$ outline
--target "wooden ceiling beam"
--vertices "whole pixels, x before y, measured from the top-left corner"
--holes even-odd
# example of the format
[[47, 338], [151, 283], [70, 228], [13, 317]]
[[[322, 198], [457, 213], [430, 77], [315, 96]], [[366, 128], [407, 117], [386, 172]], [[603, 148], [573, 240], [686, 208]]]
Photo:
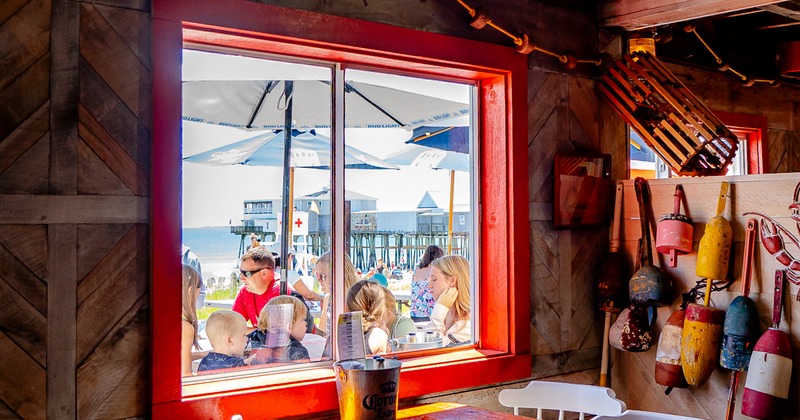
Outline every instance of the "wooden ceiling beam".
[[773, 5], [769, 5], [761, 6], [759, 8], [766, 11], [776, 14], [798, 21], [800, 21], [800, 2], [794, 1], [788, 1], [783, 3]]
[[598, 21], [600, 26], [607, 27], [619, 27], [627, 31], [631, 31], [678, 22], [747, 9], [771, 5], [781, 1], [772, 0], [601, 0], [598, 12]]

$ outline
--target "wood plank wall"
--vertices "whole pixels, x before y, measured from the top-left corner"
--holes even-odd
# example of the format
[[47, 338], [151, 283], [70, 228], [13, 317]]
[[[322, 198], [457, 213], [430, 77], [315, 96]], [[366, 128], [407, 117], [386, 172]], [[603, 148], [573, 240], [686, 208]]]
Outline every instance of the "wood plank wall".
[[[724, 178], [731, 182], [730, 198], [724, 214], [733, 228], [733, 256], [729, 270], [736, 280], [729, 290], [711, 293], [711, 306], [722, 309], [727, 308], [731, 300], [740, 294], [744, 232], [747, 219], [754, 217], [760, 223], [760, 217], [742, 215], [749, 211], [758, 211], [773, 217], [792, 232], [796, 231], [788, 209], [796, 186], [800, 181], [800, 175], [795, 173], [723, 178], [717, 177], [650, 181], [652, 200], [651, 211], [656, 217], [672, 211], [675, 184], [683, 184], [687, 206], [682, 212], [689, 215], [694, 225], [694, 246], [692, 254], [678, 257], [678, 267], [672, 269], [664, 264], [665, 258], [659, 254], [655, 262], [673, 279], [676, 298], [671, 307], [660, 308], [655, 330], [658, 334], [669, 315], [681, 302], [678, 294], [689, 290], [696, 283], [695, 266], [698, 244], [704, 232], [704, 224], [715, 215], [720, 184]], [[725, 417], [730, 371], [718, 367], [704, 386], [685, 389], [674, 389], [668, 396], [663, 393], [665, 388], [655, 383], [654, 376], [656, 346], [643, 353], [625, 353], [612, 348], [612, 387], [630, 408], [692, 416], [702, 418], [719, 419]], [[755, 254], [750, 297], [756, 301], [763, 331], [771, 324], [774, 270], [782, 267], [764, 248], [759, 237]], [[796, 298], [799, 286], [787, 283], [784, 287], [784, 311], [781, 329], [790, 335], [794, 353], [793, 380], [789, 395], [797, 396], [800, 391], [800, 303]], [[641, 236], [640, 221], [632, 181], [626, 181], [623, 201], [625, 223], [623, 227], [624, 251], [631, 262], [635, 256], [636, 243]], [[790, 396], [785, 418], [800, 418], [800, 401]], [[746, 378], [744, 374], [740, 382], [736, 418], [748, 418], [741, 415], [741, 398]], [[787, 243], [786, 249], [791, 255], [800, 256], [800, 249]]]
[[[4, 361], [0, 374], [0, 418], [110, 418], [148, 415], [150, 385], [148, 366], [149, 219], [148, 212], [151, 110], [149, 1], [8, 0], [0, 3], [0, 166], [0, 294], [5, 304], [0, 312], [0, 352]], [[534, 359], [533, 378], [596, 368], [599, 363], [600, 322], [592, 302], [594, 278], [591, 268], [597, 265], [606, 242], [606, 229], [552, 230], [552, 161], [555, 153], [588, 150], [612, 153], [614, 178], [625, 177], [624, 157], [627, 146], [624, 125], [594, 93], [595, 70], [582, 66], [568, 73], [551, 57], [533, 53], [529, 60], [529, 99], [530, 219], [532, 263], [531, 290], [531, 301], [531, 336]], [[529, 31], [536, 43], [556, 51], [574, 51], [583, 58], [618, 43], [618, 36], [596, 32], [592, 11], [576, 10], [580, 2], [567, 2], [569, 9], [536, 2], [489, 0], [479, 3], [515, 32]], [[688, 77], [712, 103], [711, 108], [767, 115], [770, 119], [770, 152], [776, 171], [798, 171], [797, 101], [786, 88], [746, 91], [719, 83], [719, 74], [683, 69], [679, 77]], [[466, 25], [467, 15], [456, 3], [419, 2], [413, 7], [391, 0], [318, 2], [311, 0], [293, 2], [292, 7], [510, 45], [507, 38], [490, 30], [477, 31]], [[634, 407], [643, 403], [636, 394], [628, 394]], [[483, 406], [482, 401], [466, 396], [461, 400]], [[261, 1], [286, 7], [284, 0]], [[705, 403], [721, 406], [716, 400]]]
[[150, 18], [148, 1], [77, 2], [68, 0], [12, 0], [0, 4], [0, 98], [0, 271], [0, 289], [4, 304], [0, 313], [0, 354], [4, 354], [0, 378], [0, 418], [112, 418], [142, 416], [148, 412], [149, 274], [148, 212], [150, 145]]

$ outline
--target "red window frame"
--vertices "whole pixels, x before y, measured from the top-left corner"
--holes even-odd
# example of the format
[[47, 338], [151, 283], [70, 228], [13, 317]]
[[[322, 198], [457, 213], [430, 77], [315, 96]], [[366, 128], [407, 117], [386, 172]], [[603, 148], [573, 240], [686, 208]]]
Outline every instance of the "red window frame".
[[767, 121], [767, 117], [757, 115], [717, 111], [713, 111], [714, 115], [718, 117], [728, 128], [745, 134], [744, 138], [740, 139], [740, 142], [745, 142], [747, 146], [747, 164], [748, 174], [761, 174], [769, 172], [768, 146], [767, 131], [768, 133]]
[[511, 48], [369, 22], [237, 0], [224, 0], [201, 4], [187, 0], [153, 0], [153, 136], [151, 216], [152, 270], [151, 282], [152, 356], [152, 399], [154, 416], [230, 418], [234, 413], [249, 418], [291, 416], [336, 409], [338, 403], [332, 369], [311, 369], [297, 373], [247, 376], [227, 382], [235, 388], [194, 385], [182, 390], [180, 374], [180, 261], [178, 255], [181, 233], [180, 206], [181, 50], [184, 42], [340, 61], [355, 65], [363, 63], [401, 74], [408, 71], [442, 79], [477, 82], [478, 86], [481, 195], [479, 210], [482, 258], [480, 278], [480, 347], [404, 361], [400, 382], [400, 398], [525, 378], [530, 376], [529, 266], [527, 192], [527, 58]]

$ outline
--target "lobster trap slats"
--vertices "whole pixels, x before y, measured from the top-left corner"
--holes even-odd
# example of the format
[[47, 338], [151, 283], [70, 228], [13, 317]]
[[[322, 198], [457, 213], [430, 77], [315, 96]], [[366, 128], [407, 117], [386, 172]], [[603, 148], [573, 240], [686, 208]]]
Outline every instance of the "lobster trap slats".
[[700, 176], [724, 175], [733, 159], [738, 148], [737, 137], [654, 56], [647, 52], [637, 51], [618, 60], [608, 68], [597, 88], [620, 115], [671, 168], [677, 175]]

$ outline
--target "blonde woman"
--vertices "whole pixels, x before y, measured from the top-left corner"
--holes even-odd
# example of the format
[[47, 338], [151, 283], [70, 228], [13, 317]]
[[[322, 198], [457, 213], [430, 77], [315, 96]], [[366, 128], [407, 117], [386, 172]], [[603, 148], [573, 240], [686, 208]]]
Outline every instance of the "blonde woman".
[[348, 291], [346, 301], [346, 309], [351, 312], [360, 311], [363, 315], [363, 330], [365, 343], [370, 354], [376, 354], [385, 353], [389, 351], [388, 341], [390, 328], [388, 323], [389, 317], [385, 297], [384, 287], [368, 280], [362, 280], [355, 283]]
[[447, 255], [433, 261], [428, 279], [433, 297], [436, 301], [430, 317], [431, 321], [426, 328], [435, 330], [438, 335], [443, 337], [443, 345], [454, 343], [463, 343], [471, 340], [470, 303], [470, 290], [469, 263], [464, 257], [457, 255]]
[[192, 352], [192, 346], [197, 350], [201, 350], [198, 340], [198, 322], [196, 308], [196, 302], [201, 290], [201, 284], [200, 275], [195, 269], [188, 265], [182, 265], [182, 326], [181, 349], [181, 372], [182, 376], [192, 376], [192, 359], [202, 357], [202, 355]]
[[[330, 302], [330, 298], [332, 283], [332, 263], [331, 261], [332, 255], [329, 250], [321, 256], [316, 263], [313, 272], [319, 282], [323, 295], [320, 309], [322, 314], [317, 330], [322, 332], [325, 336], [329, 331], [329, 326], [331, 323]], [[350, 287], [359, 280], [355, 267], [351, 261], [349, 256], [345, 254], [344, 263], [344, 288], [343, 293], [345, 296]]]

